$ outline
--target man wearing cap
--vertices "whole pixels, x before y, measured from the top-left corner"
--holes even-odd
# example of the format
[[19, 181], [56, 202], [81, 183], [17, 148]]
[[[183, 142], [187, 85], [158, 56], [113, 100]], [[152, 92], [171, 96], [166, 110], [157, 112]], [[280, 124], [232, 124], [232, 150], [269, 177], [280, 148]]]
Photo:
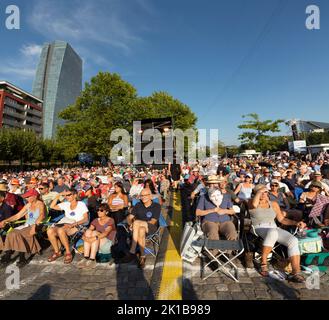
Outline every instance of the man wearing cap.
[[[289, 196], [293, 198], [293, 195], [289, 188], [286, 184], [281, 181], [281, 176], [280, 172], [276, 171], [274, 171], [272, 175], [272, 177], [271, 181], [274, 180], [276, 180], [277, 181], [279, 185], [279, 189], [283, 191], [285, 195]], [[271, 186], [269, 182], [266, 186], [268, 190], [271, 190]]]
[[209, 196], [209, 192], [214, 189], [219, 189], [218, 184], [222, 183], [226, 179], [215, 176], [209, 176], [207, 183], [208, 187], [208, 193], [201, 196], [198, 202], [196, 211], [196, 215], [201, 217], [202, 221], [202, 229], [206, 235], [208, 239], [213, 240], [219, 240], [221, 234], [228, 240], [237, 240], [237, 232], [235, 226], [231, 220], [230, 215], [234, 215], [233, 204], [231, 199], [231, 195], [223, 189], [221, 190], [223, 198], [220, 205], [213, 203]]
[[[7, 204], [5, 202], [6, 193], [4, 191], [0, 191], [0, 222], [10, 217], [14, 214], [13, 208], [11, 207]], [[0, 250], [2, 250], [1, 246], [0, 245]], [[0, 241], [1, 243], [1, 238]]]
[[313, 176], [313, 180], [311, 181], [305, 185], [305, 189], [309, 189], [311, 184], [316, 181], [320, 182], [322, 186], [322, 194], [329, 196], [329, 187], [326, 183], [322, 182], [322, 176], [321, 172], [317, 171], [318, 172], [315, 172]]
[[20, 187], [20, 183], [18, 179], [15, 178], [11, 180], [10, 185], [11, 185], [10, 192], [11, 193], [18, 195], [21, 195], [22, 193], [22, 191]]
[[6, 193], [5, 202], [8, 205], [13, 208], [14, 212], [15, 213], [19, 212], [24, 206], [24, 202], [21, 196], [8, 192], [8, 187], [6, 183], [2, 180], [0, 183], [0, 191], [2, 191]]

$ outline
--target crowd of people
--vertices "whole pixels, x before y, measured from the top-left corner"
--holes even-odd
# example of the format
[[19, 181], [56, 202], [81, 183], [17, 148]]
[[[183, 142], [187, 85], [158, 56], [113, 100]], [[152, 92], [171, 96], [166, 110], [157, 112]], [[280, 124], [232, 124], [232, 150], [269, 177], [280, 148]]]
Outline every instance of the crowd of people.
[[[238, 236], [237, 226], [232, 216], [242, 219], [237, 213], [244, 209], [244, 218], [250, 218], [255, 234], [263, 240], [262, 245], [260, 272], [264, 277], [269, 275], [268, 257], [277, 242], [286, 247], [292, 270], [289, 279], [296, 282], [305, 282], [305, 278], [301, 275], [299, 241], [293, 234], [306, 228], [324, 228], [329, 227], [329, 158], [327, 154], [322, 154], [313, 159], [293, 159], [288, 156], [252, 159], [226, 159], [219, 161], [212, 159], [191, 165], [182, 165], [182, 172], [183, 180], [180, 184], [183, 220], [185, 222], [198, 220], [206, 237], [212, 240], [218, 240], [222, 238], [228, 240], [237, 240]], [[254, 267], [252, 252], [251, 256], [246, 254], [246, 266]], [[233, 209], [238, 205], [238, 210]]]
[[74, 168], [67, 169], [61, 168], [50, 170], [45, 169], [25, 172], [8, 172], [0, 174], [0, 225], [1, 233], [0, 248], [4, 253], [1, 258], [1, 264], [6, 264], [11, 261], [14, 252], [19, 253], [18, 265], [24, 265], [27, 261], [26, 255], [33, 255], [41, 252], [40, 238], [48, 239], [53, 251], [47, 261], [52, 262], [64, 255], [64, 263], [69, 264], [73, 260], [71, 240], [78, 232], [82, 233], [84, 259], [78, 264], [78, 268], [95, 268], [97, 254], [110, 254], [115, 244], [121, 241], [120, 263], [136, 261], [140, 267], [144, 268], [146, 259], [145, 252], [145, 240], [147, 236], [157, 231], [162, 203], [167, 200], [170, 184], [168, 177], [167, 169], [159, 170], [150, 168], [138, 170], [132, 166], [112, 166], [110, 167]]
[[[286, 226], [292, 226], [301, 229], [314, 226], [323, 227], [329, 226], [329, 158], [327, 154], [322, 154], [314, 159], [294, 159], [287, 157], [262, 157], [251, 159], [243, 158], [221, 159], [215, 158], [189, 163], [171, 164], [162, 169], [156, 169], [151, 166], [138, 169], [131, 165], [84, 168], [68, 168], [46, 169], [22, 172], [10, 172], [0, 173], [0, 227], [1, 231], [0, 248], [4, 252], [1, 258], [1, 264], [7, 264], [15, 251], [19, 253], [19, 264], [26, 264], [26, 254], [32, 255], [41, 252], [40, 236], [44, 237], [51, 244], [52, 254], [47, 260], [51, 263], [64, 255], [64, 263], [69, 264], [74, 259], [70, 240], [77, 232], [82, 232], [84, 258], [78, 264], [78, 268], [95, 268], [97, 255], [114, 253], [114, 246], [119, 242], [124, 241], [126, 246], [119, 260], [122, 263], [136, 261], [141, 268], [145, 268], [146, 254], [145, 256], [146, 237], [158, 229], [162, 205], [168, 200], [170, 192], [179, 190], [181, 197], [183, 223], [199, 220], [206, 238], [217, 240], [223, 237], [228, 240], [237, 240], [238, 231], [233, 218], [236, 214], [235, 206], [247, 208], [254, 228], [263, 241], [260, 272], [264, 276], [268, 276], [267, 258], [277, 241], [287, 248], [292, 267], [291, 280], [298, 282], [305, 281], [300, 272], [300, 255], [297, 238], [287, 230]], [[125, 233], [130, 233], [129, 242]], [[23, 223], [15, 225], [24, 218]]]

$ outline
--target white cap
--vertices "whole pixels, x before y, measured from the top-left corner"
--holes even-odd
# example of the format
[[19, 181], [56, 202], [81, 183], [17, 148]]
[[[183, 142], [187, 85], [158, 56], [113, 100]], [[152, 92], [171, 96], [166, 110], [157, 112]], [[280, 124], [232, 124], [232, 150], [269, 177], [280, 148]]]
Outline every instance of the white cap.
[[272, 176], [275, 177], [281, 177], [281, 174], [279, 172], [275, 171], [276, 172], [273, 172]]

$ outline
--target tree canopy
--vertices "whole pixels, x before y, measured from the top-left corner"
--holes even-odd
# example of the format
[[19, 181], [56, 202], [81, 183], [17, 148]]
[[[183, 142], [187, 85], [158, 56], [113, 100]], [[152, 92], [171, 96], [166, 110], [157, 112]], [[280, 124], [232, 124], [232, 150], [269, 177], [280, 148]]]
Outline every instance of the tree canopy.
[[66, 147], [63, 150], [65, 156], [69, 158], [81, 152], [91, 153], [96, 156], [108, 156], [111, 148], [115, 143], [110, 141], [111, 132], [116, 129], [125, 129], [131, 133], [133, 129], [133, 121], [151, 118], [173, 117], [175, 127], [184, 130], [190, 128], [195, 128], [197, 119], [195, 115], [188, 106], [164, 92], [156, 92], [148, 97], [138, 97], [136, 89], [130, 84], [122, 79], [118, 74], [106, 72], [101, 72], [91, 79], [90, 83], [86, 83], [85, 87], [80, 96], [73, 105], [69, 106], [60, 113], [59, 117], [66, 121], [64, 125], [57, 128], [57, 140]]
[[278, 149], [278, 144], [282, 144], [282, 139], [275, 137], [271, 136], [270, 133], [276, 133], [280, 132], [279, 125], [285, 121], [281, 119], [275, 120], [267, 120], [261, 121], [259, 115], [255, 113], [250, 113], [241, 117], [250, 119], [243, 121], [245, 122], [237, 127], [240, 129], [246, 129], [249, 131], [244, 131], [238, 138], [242, 141], [242, 145], [244, 149], [254, 149], [258, 151], [274, 151]]

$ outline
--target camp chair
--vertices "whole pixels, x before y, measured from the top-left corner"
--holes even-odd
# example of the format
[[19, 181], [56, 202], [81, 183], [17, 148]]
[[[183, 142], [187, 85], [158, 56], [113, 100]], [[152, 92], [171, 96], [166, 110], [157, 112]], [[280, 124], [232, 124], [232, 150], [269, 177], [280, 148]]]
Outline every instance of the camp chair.
[[[244, 233], [241, 233], [241, 217], [237, 215], [240, 214], [240, 208], [233, 206], [236, 214], [231, 216], [232, 221], [235, 225], [237, 229], [238, 236], [237, 240], [215, 240], [205, 239], [200, 241], [204, 241], [203, 246], [203, 250], [206, 255], [210, 261], [204, 265], [201, 271], [202, 277], [201, 275], [202, 280], [206, 280], [216, 272], [221, 272], [223, 273], [235, 281], [239, 283], [238, 276], [238, 267], [234, 262], [244, 251], [244, 245], [241, 236]], [[209, 265], [214, 266], [214, 270], [209, 274], [205, 275], [205, 271]]]
[[[221, 271], [229, 277], [233, 279], [234, 281], [239, 282], [238, 277], [238, 267], [233, 261], [239, 257], [244, 251], [244, 246], [242, 240], [240, 239], [234, 241], [226, 240], [213, 240], [205, 239], [204, 242], [203, 249], [206, 253], [210, 260], [207, 264], [203, 266], [202, 271], [202, 280], [206, 280], [215, 273]], [[215, 270], [213, 270], [209, 275], [204, 276], [205, 271], [207, 267], [216, 264]], [[232, 255], [230, 255], [226, 252], [232, 251]], [[213, 254], [214, 250], [216, 250], [217, 254]]]
[[160, 245], [161, 229], [168, 227], [168, 225], [165, 219], [162, 214], [161, 212], [160, 214], [159, 221], [159, 225], [158, 229], [154, 233], [147, 236], [146, 238], [146, 242], [148, 241], [152, 243], [153, 247], [153, 251], [150, 247], [145, 246], [145, 252], [146, 254], [149, 253], [153, 256], [156, 257], [157, 252]]

